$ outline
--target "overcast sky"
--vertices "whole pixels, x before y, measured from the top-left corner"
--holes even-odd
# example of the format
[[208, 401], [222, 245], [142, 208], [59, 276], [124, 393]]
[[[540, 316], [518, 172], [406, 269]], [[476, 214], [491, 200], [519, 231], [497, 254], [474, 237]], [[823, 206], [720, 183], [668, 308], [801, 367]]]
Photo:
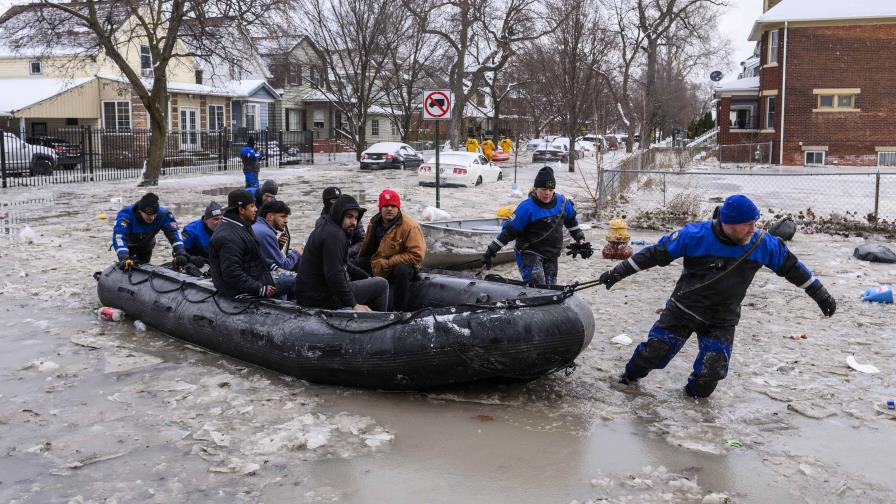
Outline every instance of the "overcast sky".
[[[763, 0], [728, 0], [730, 5], [722, 19], [720, 31], [732, 41], [733, 55], [732, 68], [719, 70], [728, 71], [726, 78], [736, 74], [739, 69], [738, 64], [752, 54], [754, 44], [746, 41], [754, 20], [761, 14]], [[0, 12], [5, 11], [10, 4], [25, 3], [21, 0], [0, 0]]]

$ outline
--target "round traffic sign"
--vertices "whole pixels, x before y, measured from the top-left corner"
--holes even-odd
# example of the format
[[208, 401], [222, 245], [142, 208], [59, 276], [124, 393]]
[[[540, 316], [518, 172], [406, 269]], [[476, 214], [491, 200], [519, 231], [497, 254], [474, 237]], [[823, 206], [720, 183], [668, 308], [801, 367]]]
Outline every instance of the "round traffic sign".
[[424, 107], [427, 115], [433, 118], [442, 118], [448, 115], [451, 108], [450, 99], [446, 93], [441, 91], [434, 91], [427, 93], [424, 99]]

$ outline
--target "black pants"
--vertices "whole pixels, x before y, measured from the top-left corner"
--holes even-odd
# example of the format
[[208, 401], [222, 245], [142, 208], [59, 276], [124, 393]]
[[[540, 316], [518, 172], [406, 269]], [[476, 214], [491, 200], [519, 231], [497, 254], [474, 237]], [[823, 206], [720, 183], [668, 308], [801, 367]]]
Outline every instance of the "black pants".
[[[372, 311], [388, 311], [389, 285], [385, 279], [376, 277], [349, 282], [357, 304], [367, 305]], [[346, 306], [334, 296], [305, 293], [296, 294], [296, 302], [303, 306], [333, 309], [354, 308]]]
[[150, 239], [142, 242], [133, 244], [128, 243], [128, 248], [130, 255], [137, 258], [140, 263], [150, 263], [154, 247], [156, 244], [155, 236]]
[[[389, 281], [389, 311], [407, 311], [409, 307], [409, 299], [410, 283], [418, 276], [418, 270], [413, 266], [406, 264], [397, 264], [385, 278]], [[369, 274], [373, 276], [371, 261], [371, 257], [358, 257], [353, 261], [355, 265]]]

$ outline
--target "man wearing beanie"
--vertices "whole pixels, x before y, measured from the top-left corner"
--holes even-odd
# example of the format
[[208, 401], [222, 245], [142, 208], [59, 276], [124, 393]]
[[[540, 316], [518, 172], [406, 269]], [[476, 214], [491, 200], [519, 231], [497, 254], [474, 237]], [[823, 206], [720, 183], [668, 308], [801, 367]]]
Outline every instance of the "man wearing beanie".
[[426, 252], [425, 240], [419, 224], [412, 218], [401, 211], [401, 201], [397, 192], [387, 189], [380, 194], [378, 203], [379, 213], [370, 220], [364, 241], [358, 256], [357, 264], [368, 273], [388, 280], [390, 287], [390, 311], [408, 311], [408, 295], [411, 281], [417, 276]]
[[761, 215], [756, 205], [745, 195], [732, 195], [725, 199], [716, 219], [691, 224], [660, 239], [657, 244], [645, 248], [601, 275], [600, 281], [607, 289], [629, 275], [656, 266], [665, 266], [678, 258], [684, 258], [682, 273], [661, 315], [648, 334], [648, 339], [636, 348], [619, 381], [628, 385], [646, 376], [652, 369], [663, 369], [679, 351], [692, 333], [697, 332], [699, 350], [684, 392], [695, 398], [708, 397], [727, 375], [735, 330], [741, 314], [741, 304], [756, 272], [764, 265], [805, 291], [818, 305], [825, 316], [832, 316], [836, 309], [836, 302], [809, 269], [792, 254], [781, 239], [756, 230], [755, 224]]
[[584, 260], [591, 256], [593, 252], [578, 224], [573, 203], [561, 194], [555, 192], [556, 183], [552, 168], [545, 166], [539, 170], [529, 197], [518, 205], [510, 219], [505, 222], [500, 233], [488, 247], [482, 259], [483, 267], [490, 268], [498, 251], [511, 241], [515, 240], [515, 250], [516, 262], [523, 281], [532, 284], [557, 284], [558, 260], [563, 248], [563, 226], [567, 228], [575, 243], [569, 245], [567, 255], [575, 256], [580, 253]]
[[224, 215], [212, 236], [209, 247], [210, 274], [215, 287], [221, 295], [230, 297], [247, 296], [269, 297], [289, 295], [290, 280], [294, 283], [293, 279], [285, 277], [276, 284], [272, 273], [278, 269], [275, 263], [263, 257], [254, 236], [252, 228], [257, 212], [252, 194], [242, 188], [228, 193], [228, 206], [224, 210]]
[[279, 191], [279, 185], [274, 179], [268, 179], [259, 187], [250, 187], [245, 189], [255, 197], [255, 203], [256, 207], [259, 211], [265, 203], [276, 200], [276, 197]]
[[[333, 204], [342, 194], [341, 188], [332, 186], [324, 189], [322, 194], [323, 206], [320, 216], [315, 223], [315, 228], [326, 222]], [[360, 220], [349, 238], [350, 245], [349, 250], [349, 258], [354, 260], [357, 256], [365, 236], [364, 227]]]
[[201, 261], [200, 259], [208, 259], [208, 247], [213, 233], [219, 223], [223, 218], [223, 208], [216, 202], [212, 200], [206, 208], [202, 217], [187, 224], [184, 228], [183, 233], [184, 243], [186, 250], [191, 256], [191, 260], [195, 266], [201, 267], [208, 261]]
[[356, 311], [386, 311], [388, 307], [389, 285], [384, 278], [371, 278], [362, 270], [352, 264], [348, 258], [349, 238], [360, 221], [364, 211], [353, 197], [346, 195], [341, 195], [332, 206], [330, 213], [325, 221], [316, 227], [308, 237], [297, 276], [302, 280], [296, 284], [296, 300], [299, 305], [332, 309], [348, 308]]
[[133, 265], [141, 263], [149, 263], [156, 243], [155, 237], [158, 232], [162, 231], [172, 246], [175, 266], [182, 267], [188, 263], [188, 256], [175, 218], [172, 213], [160, 205], [158, 196], [150, 192], [141, 197], [137, 203], [124, 207], [118, 212], [113, 229], [112, 247], [115, 251], [122, 269], [127, 270]]

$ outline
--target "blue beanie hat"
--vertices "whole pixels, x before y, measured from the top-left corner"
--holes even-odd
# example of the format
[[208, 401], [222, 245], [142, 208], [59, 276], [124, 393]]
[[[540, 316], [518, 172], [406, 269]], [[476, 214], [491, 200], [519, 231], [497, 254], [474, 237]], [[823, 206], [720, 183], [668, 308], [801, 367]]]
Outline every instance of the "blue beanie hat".
[[740, 224], [758, 220], [760, 216], [760, 212], [757, 206], [745, 195], [737, 194], [726, 198], [721, 208], [719, 216], [721, 222], [725, 224]]

